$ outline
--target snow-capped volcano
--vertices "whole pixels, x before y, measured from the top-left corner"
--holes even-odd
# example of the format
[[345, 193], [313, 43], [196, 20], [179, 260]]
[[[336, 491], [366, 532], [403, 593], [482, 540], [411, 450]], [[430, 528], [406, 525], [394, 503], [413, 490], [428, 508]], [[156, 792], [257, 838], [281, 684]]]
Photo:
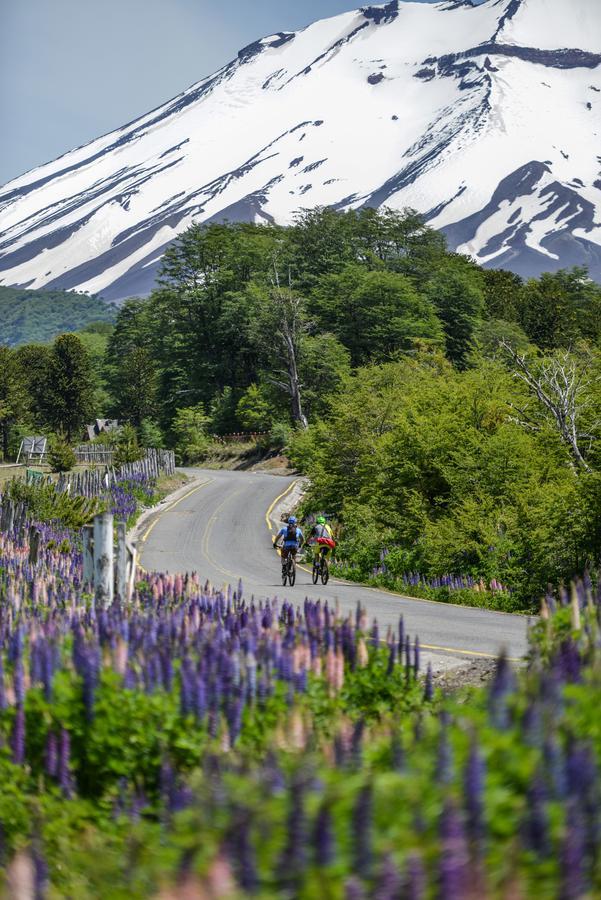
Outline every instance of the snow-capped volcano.
[[379, 205], [416, 208], [448, 236], [450, 245], [488, 265], [508, 267], [524, 275], [584, 263], [601, 282], [601, 0], [489, 0], [477, 6], [466, 0], [429, 4], [394, 0], [319, 21], [297, 33], [282, 33], [266, 37], [240, 51], [236, 59], [154, 111], [5, 185], [0, 191], [0, 284], [77, 289], [116, 299], [150, 291], [164, 247], [192, 223], [221, 219], [290, 222], [298, 208], [329, 204], [340, 209]]

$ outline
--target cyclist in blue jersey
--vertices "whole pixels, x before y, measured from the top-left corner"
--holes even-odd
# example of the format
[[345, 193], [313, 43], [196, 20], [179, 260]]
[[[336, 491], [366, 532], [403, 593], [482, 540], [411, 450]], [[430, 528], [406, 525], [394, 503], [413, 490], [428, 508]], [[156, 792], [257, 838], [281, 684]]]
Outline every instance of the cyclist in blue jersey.
[[282, 568], [284, 572], [289, 555], [295, 559], [298, 551], [304, 544], [304, 536], [302, 531], [297, 524], [297, 520], [295, 516], [290, 516], [287, 524], [280, 529], [273, 542], [274, 549], [281, 546]]

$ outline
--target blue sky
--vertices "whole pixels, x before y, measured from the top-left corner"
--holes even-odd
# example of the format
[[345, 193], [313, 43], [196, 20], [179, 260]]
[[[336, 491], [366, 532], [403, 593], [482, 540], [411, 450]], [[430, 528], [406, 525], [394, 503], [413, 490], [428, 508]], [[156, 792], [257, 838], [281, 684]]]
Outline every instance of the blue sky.
[[0, 111], [3, 136], [0, 146], [0, 184], [136, 117], [168, 99], [233, 57], [240, 48], [263, 35], [282, 30], [293, 30], [320, 18], [363, 5], [360, 0], [228, 0], [218, 3], [208, 0], [0, 0]]

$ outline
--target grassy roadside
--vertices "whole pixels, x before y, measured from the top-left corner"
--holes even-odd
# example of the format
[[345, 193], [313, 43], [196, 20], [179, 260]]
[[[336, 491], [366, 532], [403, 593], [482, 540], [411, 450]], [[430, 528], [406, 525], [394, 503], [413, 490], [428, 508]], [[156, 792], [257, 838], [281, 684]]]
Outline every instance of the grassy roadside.
[[275, 474], [291, 474], [293, 470], [286, 456], [273, 450], [267, 450], [257, 443], [235, 443], [221, 444], [215, 443], [211, 447], [207, 455], [202, 462], [202, 468], [222, 470], [257, 471], [271, 472]]

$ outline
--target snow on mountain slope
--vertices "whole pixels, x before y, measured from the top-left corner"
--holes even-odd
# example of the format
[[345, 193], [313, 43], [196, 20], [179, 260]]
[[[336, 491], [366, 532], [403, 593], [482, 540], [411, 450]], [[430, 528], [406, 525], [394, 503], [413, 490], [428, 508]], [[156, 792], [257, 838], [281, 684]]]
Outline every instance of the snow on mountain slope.
[[601, 0], [489, 0], [476, 7], [467, 0], [449, 0], [434, 5], [394, 0], [314, 23], [300, 32], [271, 35], [240, 51], [236, 59], [169, 102], [128, 125], [0, 187], [0, 283], [33, 287], [78, 288], [116, 299], [151, 290], [163, 249], [190, 223], [221, 219], [290, 222], [298, 208], [327, 204], [341, 209], [373, 205], [416, 208], [447, 235], [451, 245], [491, 266], [505, 266], [526, 275], [584, 263], [601, 281]]

